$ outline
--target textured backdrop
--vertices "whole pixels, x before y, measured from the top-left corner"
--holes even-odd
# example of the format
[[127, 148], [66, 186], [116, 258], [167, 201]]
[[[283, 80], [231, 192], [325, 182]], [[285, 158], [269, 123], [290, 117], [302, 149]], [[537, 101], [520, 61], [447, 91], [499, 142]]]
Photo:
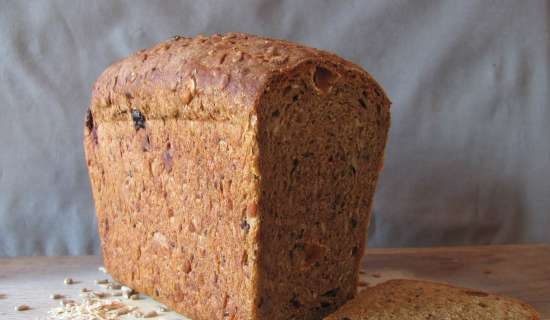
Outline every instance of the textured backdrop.
[[115, 60], [176, 34], [190, 35], [232, 31], [242, 31], [292, 40], [332, 51], [364, 66], [386, 89], [392, 99], [393, 121], [384, 169], [375, 198], [375, 217], [371, 226], [370, 244], [378, 246], [415, 246], [474, 243], [550, 242], [550, 1], [536, 1], [180, 1], [0, 1], [0, 255], [67, 254], [97, 253], [99, 248], [88, 178], [83, 159], [82, 122], [93, 82], [103, 69]]

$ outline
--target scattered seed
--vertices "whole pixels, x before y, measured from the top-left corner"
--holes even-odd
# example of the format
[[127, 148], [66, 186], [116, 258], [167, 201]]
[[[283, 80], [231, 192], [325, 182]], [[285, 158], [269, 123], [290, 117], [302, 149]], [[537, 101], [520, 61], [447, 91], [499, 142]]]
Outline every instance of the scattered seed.
[[107, 284], [109, 283], [108, 279], [98, 279], [94, 281], [96, 282], [94, 283], [99, 284]]
[[63, 298], [63, 295], [56, 293], [52, 294], [51, 293], [50, 298], [56, 300]]
[[142, 318], [143, 316], [143, 312], [142, 312], [138, 310], [135, 310], [131, 312], [131, 315], [138, 318]]
[[100, 266], [99, 268], [98, 266], [98, 270], [103, 273], [107, 273], [107, 271], [105, 267], [104, 266]]
[[371, 276], [375, 278], [381, 278], [381, 275], [379, 274], [372, 274]]
[[167, 307], [163, 306], [159, 306], [157, 309], [157, 312], [161, 312], [161, 313], [165, 312], [169, 312], [169, 309]]
[[62, 299], [64, 300], [60, 301], [60, 305], [63, 306], [67, 306], [74, 305], [75, 303], [75, 301], [70, 299]]
[[131, 294], [129, 297], [130, 300], [139, 300], [140, 298], [139, 294]]
[[25, 311], [30, 310], [30, 307], [27, 305], [18, 305], [20, 306], [16, 306], [15, 309], [17, 311]]
[[135, 293], [136, 292], [132, 289], [126, 286], [122, 286], [121, 289], [122, 292], [124, 297], [129, 298], [130, 298], [131, 295]]
[[90, 289], [85, 288], [81, 288], [81, 290], [80, 291], [84, 293], [89, 292], [90, 292]]
[[126, 286], [122, 286], [121, 289], [122, 291], [127, 292], [133, 292], [134, 290]]
[[127, 314], [132, 310], [127, 307], [124, 307], [116, 311], [116, 315], [118, 316], [122, 316]]
[[121, 285], [116, 283], [112, 283], [108, 285], [107, 288], [110, 289], [115, 290], [119, 290], [121, 289]]
[[71, 278], [65, 278], [64, 280], [64, 284], [69, 285], [70, 285], [74, 284], [74, 280]]
[[98, 291], [96, 291], [92, 292], [92, 294], [93, 296], [101, 299], [107, 297], [108, 295], [107, 293]]
[[143, 316], [145, 318], [149, 318], [156, 317], [158, 315], [156, 311], [153, 310], [153, 311], [146, 312]]

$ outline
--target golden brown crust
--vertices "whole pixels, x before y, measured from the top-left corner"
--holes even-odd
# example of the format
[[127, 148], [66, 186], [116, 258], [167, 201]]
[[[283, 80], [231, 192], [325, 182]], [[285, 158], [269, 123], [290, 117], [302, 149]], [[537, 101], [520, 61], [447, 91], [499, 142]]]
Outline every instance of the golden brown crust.
[[109, 67], [96, 82], [85, 125], [85, 149], [96, 208], [105, 264], [114, 278], [165, 303], [175, 310], [194, 319], [317, 319], [333, 310], [354, 295], [359, 261], [363, 251], [376, 180], [381, 169], [390, 120], [389, 101], [378, 84], [361, 68], [332, 54], [288, 42], [243, 34], [227, 34], [192, 38], [178, 37], [137, 53]]
[[[227, 119], [237, 114], [248, 114], [264, 88], [265, 85], [273, 75], [289, 72], [300, 64], [310, 60], [333, 63], [354, 71], [376, 86], [384, 98], [387, 99], [381, 87], [360, 67], [329, 52], [318, 50], [283, 40], [271, 39], [242, 33], [215, 35], [209, 37], [198, 36], [194, 38], [175, 37], [151, 48], [142, 50], [106, 68], [93, 87], [91, 110], [97, 120], [112, 120], [127, 119], [131, 106], [140, 105], [140, 109], [149, 120], [155, 118], [183, 117], [188, 119]], [[220, 104], [212, 109], [204, 109], [205, 106], [200, 101], [193, 101], [195, 96], [214, 96], [225, 103]], [[219, 105], [224, 105], [228, 107], [220, 110]]]
[[426, 281], [398, 279], [400, 280], [391, 280], [362, 291], [355, 299], [351, 300], [334, 313], [324, 319], [329, 320], [371, 320], [401, 319], [420, 320], [426, 319], [473, 320], [491, 320], [495, 319], [518, 320], [537, 320], [541, 317], [534, 308], [523, 302], [515, 299], [446, 284]]

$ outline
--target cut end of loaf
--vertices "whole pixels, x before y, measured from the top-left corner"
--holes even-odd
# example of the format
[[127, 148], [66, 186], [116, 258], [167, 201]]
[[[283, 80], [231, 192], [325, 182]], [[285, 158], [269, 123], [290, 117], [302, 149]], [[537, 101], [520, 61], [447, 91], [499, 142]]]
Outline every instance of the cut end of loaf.
[[[381, 166], [389, 124], [389, 103], [376, 84], [365, 78], [364, 74], [332, 62], [311, 60], [303, 63], [290, 72], [272, 79], [258, 106], [258, 130], [259, 164], [261, 180], [260, 215], [261, 234], [259, 251], [260, 265], [258, 304], [260, 318], [281, 319], [316, 319], [331, 312], [355, 294], [359, 262], [362, 256], [375, 186]], [[273, 318], [273, 313], [281, 316]]]

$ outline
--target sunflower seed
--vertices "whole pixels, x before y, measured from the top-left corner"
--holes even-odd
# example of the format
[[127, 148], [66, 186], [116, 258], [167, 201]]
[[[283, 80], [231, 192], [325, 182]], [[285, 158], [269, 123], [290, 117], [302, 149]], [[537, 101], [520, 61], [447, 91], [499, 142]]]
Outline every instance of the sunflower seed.
[[129, 296], [129, 299], [132, 300], [139, 300], [140, 298], [139, 294], [133, 294]]
[[142, 316], [145, 318], [149, 318], [156, 317], [158, 315], [156, 311], [150, 311], [146, 313]]
[[25, 311], [30, 310], [30, 307], [27, 305], [18, 305], [20, 306], [16, 306], [15, 309], [17, 311]]
[[63, 298], [63, 295], [55, 293], [56, 294], [52, 294], [51, 293], [50, 298], [56, 300]]

